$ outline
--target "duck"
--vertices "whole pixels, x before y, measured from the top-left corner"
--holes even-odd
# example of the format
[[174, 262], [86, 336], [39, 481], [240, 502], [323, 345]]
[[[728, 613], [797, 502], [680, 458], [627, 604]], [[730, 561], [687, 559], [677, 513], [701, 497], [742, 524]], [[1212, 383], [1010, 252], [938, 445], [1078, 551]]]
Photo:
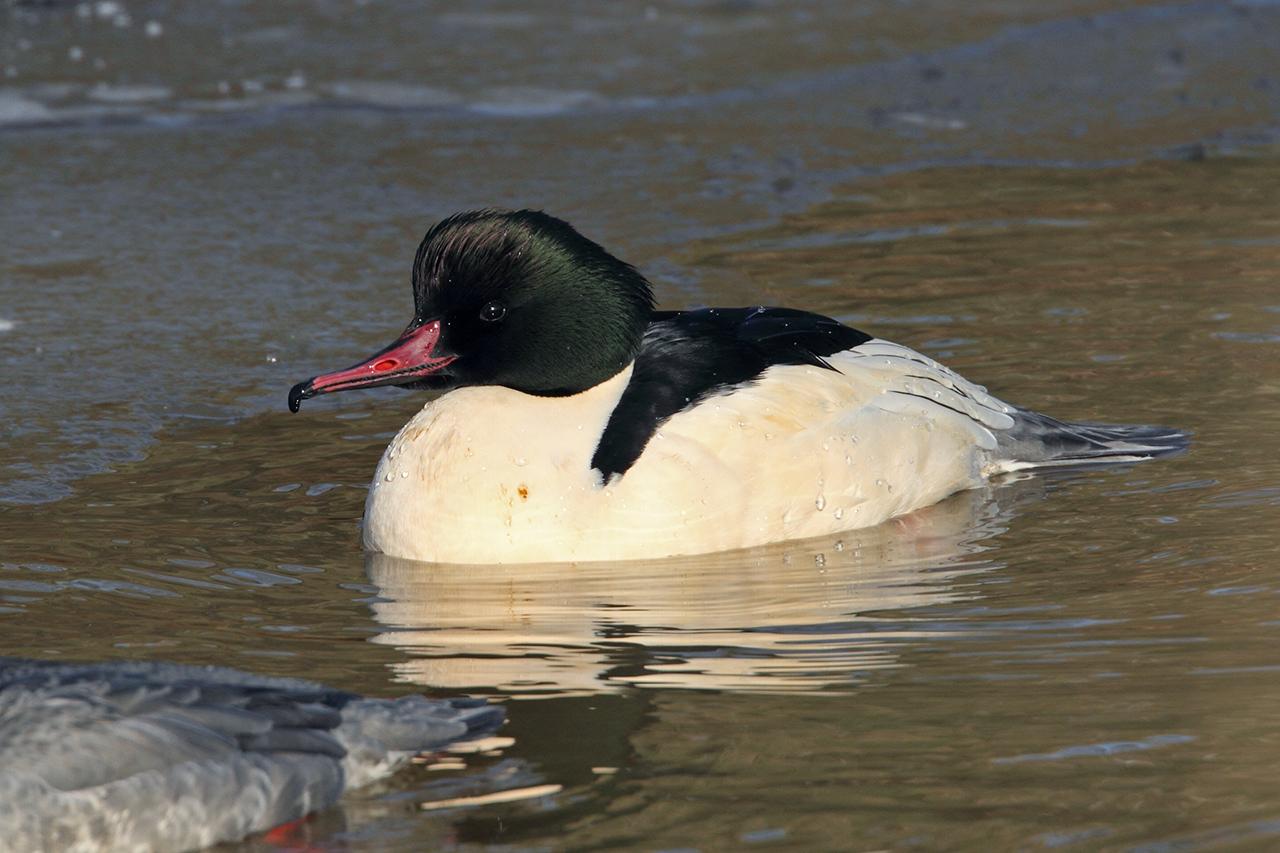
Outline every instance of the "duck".
[[725, 551], [873, 526], [1024, 468], [1148, 460], [1184, 449], [1188, 435], [1176, 428], [1067, 422], [1004, 402], [926, 355], [813, 312], [768, 306], [657, 310], [649, 279], [562, 220], [541, 211], [484, 209], [452, 215], [427, 230], [412, 264], [413, 318], [394, 342], [352, 367], [315, 376], [291, 387], [287, 403], [295, 414], [304, 399], [346, 390], [388, 385], [436, 393], [390, 442], [377, 465], [365, 505], [361, 539], [366, 550], [421, 562], [474, 564], [634, 560]]
[[368, 698], [300, 679], [261, 676], [229, 668], [148, 661], [74, 663], [0, 657], [0, 844], [11, 850], [190, 850], [277, 828], [285, 838], [290, 824], [335, 803], [345, 791], [388, 777], [415, 754], [491, 733], [506, 719], [502, 707], [479, 699], [430, 700], [417, 694], [393, 699]]

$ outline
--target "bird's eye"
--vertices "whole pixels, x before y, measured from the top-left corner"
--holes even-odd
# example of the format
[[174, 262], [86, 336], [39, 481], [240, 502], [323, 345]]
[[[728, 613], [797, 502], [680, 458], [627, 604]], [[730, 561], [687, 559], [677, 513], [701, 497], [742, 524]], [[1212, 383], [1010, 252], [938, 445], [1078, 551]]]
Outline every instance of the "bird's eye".
[[507, 312], [506, 307], [500, 303], [491, 301], [485, 304], [480, 312], [480, 319], [487, 322], [496, 322], [502, 320], [505, 316]]

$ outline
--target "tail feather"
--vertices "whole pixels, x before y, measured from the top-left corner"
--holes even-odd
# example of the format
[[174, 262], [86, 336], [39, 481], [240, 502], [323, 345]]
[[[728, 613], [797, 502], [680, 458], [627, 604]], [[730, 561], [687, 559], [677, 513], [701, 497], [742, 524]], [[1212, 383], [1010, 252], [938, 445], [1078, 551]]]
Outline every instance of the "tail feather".
[[1187, 431], [1162, 426], [1124, 425], [1066, 422], [1029, 410], [1019, 408], [1013, 413], [1014, 425], [999, 435], [998, 441], [1005, 461], [999, 466], [1004, 470], [1016, 470], [1030, 467], [1075, 465], [1139, 461], [1184, 451], [1190, 442]]

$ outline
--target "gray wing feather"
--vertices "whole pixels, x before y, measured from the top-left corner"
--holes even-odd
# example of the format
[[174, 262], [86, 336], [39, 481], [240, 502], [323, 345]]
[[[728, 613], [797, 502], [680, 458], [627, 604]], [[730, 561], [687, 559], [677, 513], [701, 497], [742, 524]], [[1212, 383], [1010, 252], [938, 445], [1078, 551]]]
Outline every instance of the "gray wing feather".
[[875, 338], [843, 354], [848, 363], [884, 375], [884, 395], [877, 405], [884, 410], [923, 414], [945, 410], [963, 417], [952, 422], [970, 429], [978, 447], [991, 452], [991, 467], [995, 470], [1014, 470], [1044, 466], [1062, 466], [1109, 462], [1138, 461], [1181, 451], [1188, 446], [1188, 433], [1177, 429], [1157, 426], [1106, 424], [1064, 421], [1004, 402], [990, 394], [985, 387], [968, 381], [940, 363], [907, 347]]

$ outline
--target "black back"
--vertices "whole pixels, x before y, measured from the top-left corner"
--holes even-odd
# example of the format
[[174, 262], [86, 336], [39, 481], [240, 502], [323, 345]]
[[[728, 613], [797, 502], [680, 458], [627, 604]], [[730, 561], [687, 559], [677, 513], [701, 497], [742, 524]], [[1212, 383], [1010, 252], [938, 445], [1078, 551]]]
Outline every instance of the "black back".
[[835, 370], [824, 358], [871, 340], [870, 336], [827, 317], [794, 309], [757, 307], [753, 308], [713, 308], [679, 312], [655, 312], [643, 338], [630, 381], [613, 412], [592, 458], [592, 467], [600, 472], [606, 482], [625, 473], [640, 456], [653, 435], [668, 418], [716, 394], [727, 393], [758, 378], [770, 365], [808, 365]]

